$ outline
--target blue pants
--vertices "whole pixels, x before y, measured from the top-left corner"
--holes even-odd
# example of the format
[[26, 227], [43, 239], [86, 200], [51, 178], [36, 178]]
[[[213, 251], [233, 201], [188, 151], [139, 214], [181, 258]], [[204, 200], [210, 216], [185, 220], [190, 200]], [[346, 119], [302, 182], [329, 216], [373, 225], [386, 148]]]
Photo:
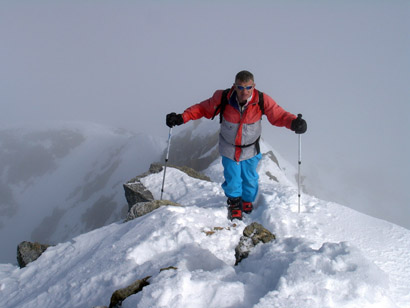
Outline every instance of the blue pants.
[[242, 197], [243, 200], [249, 202], [254, 202], [258, 192], [258, 181], [259, 177], [256, 169], [261, 158], [262, 158], [262, 154], [261, 153], [249, 159], [243, 161], [237, 162], [226, 157], [222, 156], [222, 162], [224, 169], [224, 174], [225, 182], [221, 185], [227, 197], [230, 198]]

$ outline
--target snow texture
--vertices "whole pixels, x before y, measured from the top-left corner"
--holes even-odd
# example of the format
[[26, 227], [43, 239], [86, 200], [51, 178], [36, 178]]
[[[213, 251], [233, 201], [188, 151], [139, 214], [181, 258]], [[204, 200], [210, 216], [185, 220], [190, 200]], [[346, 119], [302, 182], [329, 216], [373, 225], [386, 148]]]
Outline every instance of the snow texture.
[[[164, 198], [179, 203], [184, 207], [168, 206], [162, 207], [147, 215], [125, 223], [119, 221], [84, 234], [50, 248], [36, 261], [22, 269], [10, 264], [0, 264], [0, 307], [91, 307], [109, 304], [113, 292], [149, 275], [149, 286], [122, 302], [124, 307], [215, 307], [256, 308], [279, 307], [315, 307], [384, 307], [410, 307], [410, 231], [390, 223], [364, 215], [341, 205], [320, 200], [309, 195], [302, 195], [301, 213], [298, 213], [297, 187], [283, 172], [284, 161], [278, 165], [265, 154], [259, 167], [260, 189], [254, 211], [242, 221], [228, 221], [225, 204], [226, 199], [221, 188], [222, 167], [219, 158], [204, 172], [215, 181], [209, 182], [191, 178], [175, 168], [167, 168]], [[252, 222], [258, 222], [277, 236], [275, 241], [257, 245], [248, 257], [235, 266], [235, 250], [244, 228]], [[163, 173], [143, 177], [142, 182], [158, 200], [160, 196]], [[263, 153], [274, 151], [264, 144]], [[159, 271], [172, 265], [175, 269]]]

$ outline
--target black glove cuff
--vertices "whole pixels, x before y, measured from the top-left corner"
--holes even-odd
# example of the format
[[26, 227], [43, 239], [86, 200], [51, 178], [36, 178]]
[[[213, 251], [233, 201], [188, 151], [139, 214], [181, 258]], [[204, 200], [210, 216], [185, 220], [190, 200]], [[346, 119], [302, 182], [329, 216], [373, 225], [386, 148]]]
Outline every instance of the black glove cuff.
[[184, 124], [184, 120], [183, 119], [182, 114], [178, 114], [176, 117], [176, 119], [175, 124], [179, 126], [180, 125]]

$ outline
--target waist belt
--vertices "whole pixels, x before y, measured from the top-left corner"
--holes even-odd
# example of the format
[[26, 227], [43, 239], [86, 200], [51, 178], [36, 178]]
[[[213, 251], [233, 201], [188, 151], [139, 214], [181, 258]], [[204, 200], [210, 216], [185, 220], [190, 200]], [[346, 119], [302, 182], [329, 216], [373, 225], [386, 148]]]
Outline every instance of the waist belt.
[[253, 143], [241, 145], [234, 145], [235, 147], [244, 148], [249, 147], [253, 145], [258, 144], [260, 139], [260, 135]]
[[235, 147], [241, 148], [245, 148], [255, 145], [255, 147], [258, 155], [260, 152], [260, 146], [259, 141], [261, 136], [258, 137], [254, 142], [249, 144], [239, 145], [231, 144], [224, 139], [221, 133], [220, 136], [220, 137], [226, 141], [224, 142], [226, 142], [231, 145]]

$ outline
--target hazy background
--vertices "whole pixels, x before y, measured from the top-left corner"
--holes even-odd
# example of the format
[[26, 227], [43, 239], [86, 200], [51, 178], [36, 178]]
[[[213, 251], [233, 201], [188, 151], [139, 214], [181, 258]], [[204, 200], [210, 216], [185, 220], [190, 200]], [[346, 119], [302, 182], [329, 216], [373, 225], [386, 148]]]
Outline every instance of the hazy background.
[[[6, 0], [0, 2], [0, 125], [53, 120], [78, 120], [95, 122], [159, 136], [167, 137], [168, 129], [165, 125], [165, 115], [171, 111], [181, 112], [189, 106], [211, 96], [215, 90], [230, 87], [237, 72], [246, 68], [254, 73], [258, 89], [266, 92], [288, 111], [303, 114], [308, 123], [308, 133], [303, 136], [302, 170], [309, 193], [323, 199], [335, 201], [367, 213], [410, 228], [409, 192], [408, 183], [409, 164], [410, 0], [363, 1], [57, 1], [18, 1]], [[290, 162], [297, 163], [297, 136], [291, 131], [270, 126], [265, 119], [263, 136]]]

